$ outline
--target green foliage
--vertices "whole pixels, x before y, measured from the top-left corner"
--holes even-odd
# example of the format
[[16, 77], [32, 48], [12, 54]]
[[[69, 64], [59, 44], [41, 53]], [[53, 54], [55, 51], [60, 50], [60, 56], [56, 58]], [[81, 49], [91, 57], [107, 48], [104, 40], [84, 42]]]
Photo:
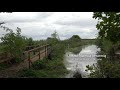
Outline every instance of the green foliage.
[[90, 70], [91, 74], [90, 72], [90, 77], [95, 78], [120, 78], [120, 62], [119, 61], [111, 62], [110, 60], [104, 59], [103, 60], [99, 60], [97, 63], [97, 65], [90, 66], [88, 67], [87, 65], [88, 70]]
[[2, 42], [2, 45], [4, 46], [3, 50], [4, 48], [4, 52], [10, 53], [10, 56], [14, 58], [21, 59], [21, 56], [25, 47], [25, 37], [23, 36], [21, 36], [21, 29], [17, 27], [16, 31], [18, 32], [14, 33], [11, 29], [7, 30], [10, 32], [6, 34], [5, 33], [4, 37], [1, 38]]
[[51, 44], [52, 45], [53, 45], [59, 42], [58, 39], [49, 37], [47, 39], [47, 43]]
[[44, 60], [39, 60], [33, 63], [32, 65], [33, 69], [38, 70], [46, 68], [46, 60], [42, 59]]
[[33, 78], [37, 77], [36, 72], [34, 70], [30, 69], [22, 69], [24, 70], [20, 70], [18, 73], [19, 78], [20, 77], [25, 77], [23, 78], [27, 77], [31, 78], [29, 77]]
[[120, 32], [119, 34], [120, 30], [120, 12], [94, 12], [93, 17], [94, 18], [99, 20], [98, 24], [96, 26], [97, 29], [101, 31], [99, 31], [99, 37], [102, 38], [100, 39], [105, 38], [115, 43], [118, 41], [120, 41]]
[[27, 46], [31, 46], [34, 45], [34, 42], [32, 38], [31, 37], [26, 39], [27, 43]]
[[105, 39], [103, 39], [101, 43], [101, 48], [106, 54], [109, 53], [113, 45], [114, 44], [110, 41]]
[[85, 71], [90, 71], [91, 73], [90, 72], [90, 77], [97, 78], [119, 78], [120, 76], [120, 63], [118, 59], [118, 58], [115, 57], [115, 48], [118, 49], [117, 47], [119, 47], [120, 37], [119, 28], [120, 30], [120, 12], [94, 12], [93, 17], [93, 18], [98, 19], [98, 25], [97, 23], [96, 27], [99, 31], [99, 35], [97, 39], [96, 43], [98, 43], [97, 45], [101, 48], [101, 52], [99, 52], [107, 55], [107, 58], [102, 58], [102, 60], [98, 60], [96, 64], [97, 65], [87, 66], [88, 69]]
[[59, 36], [55, 30], [53, 34], [50, 35], [52, 36], [47, 38], [47, 43], [51, 44], [52, 45], [53, 45], [59, 42], [60, 40]]
[[69, 39], [72, 43], [73, 41], [80, 42], [81, 40], [81, 39], [78, 35], [74, 35]]
[[19, 73], [19, 77], [30, 77], [45, 78], [59, 78], [63, 76], [67, 73], [69, 72], [67, 71], [63, 62], [63, 58], [65, 51], [65, 44], [64, 46], [63, 42], [59, 41], [60, 42], [53, 45], [52, 46], [52, 51], [51, 55], [52, 59], [50, 60], [47, 58], [45, 58], [42, 60], [35, 61], [32, 66], [34, 66], [30, 69], [32, 70], [22, 70], [22, 72], [17, 72]]
[[52, 38], [57, 39], [59, 40], [59, 36], [55, 30], [53, 34], [51, 34], [51, 36]]

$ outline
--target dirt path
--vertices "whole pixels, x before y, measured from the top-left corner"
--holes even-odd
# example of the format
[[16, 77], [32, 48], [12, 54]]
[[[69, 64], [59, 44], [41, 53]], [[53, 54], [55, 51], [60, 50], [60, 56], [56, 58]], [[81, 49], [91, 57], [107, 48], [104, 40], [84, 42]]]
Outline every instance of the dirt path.
[[[15, 64], [8, 68], [4, 70], [1, 70], [0, 73], [0, 78], [5, 78], [14, 77], [19, 70], [25, 68], [29, 68], [29, 62], [27, 58], [26, 60], [25, 60], [22, 62], [18, 64]], [[30, 60], [33, 62], [38, 60], [39, 58], [40, 57], [38, 56], [35, 57]], [[41, 57], [40, 59], [43, 59], [45, 57], [45, 53], [43, 53], [39, 56]], [[42, 52], [42, 51], [41, 50], [41, 52]]]

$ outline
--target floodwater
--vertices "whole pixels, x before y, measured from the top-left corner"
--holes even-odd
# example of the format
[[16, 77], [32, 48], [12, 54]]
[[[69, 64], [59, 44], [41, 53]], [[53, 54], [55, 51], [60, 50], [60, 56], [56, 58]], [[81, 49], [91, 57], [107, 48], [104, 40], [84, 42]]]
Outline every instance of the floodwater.
[[71, 52], [66, 52], [64, 59], [64, 61], [66, 68], [70, 71], [69, 74], [66, 75], [65, 78], [73, 78], [73, 76], [75, 73], [76, 72], [80, 72], [82, 76], [82, 78], [87, 78], [87, 76], [88, 76], [90, 72], [86, 72], [85, 69], [86, 71], [86, 65], [92, 65], [96, 63], [98, 59], [97, 58], [95, 55], [96, 55], [99, 50], [100, 52], [100, 48], [96, 48], [98, 47], [95, 45], [86, 45], [88, 46], [84, 46], [80, 47], [82, 48], [78, 54], [75, 54]]

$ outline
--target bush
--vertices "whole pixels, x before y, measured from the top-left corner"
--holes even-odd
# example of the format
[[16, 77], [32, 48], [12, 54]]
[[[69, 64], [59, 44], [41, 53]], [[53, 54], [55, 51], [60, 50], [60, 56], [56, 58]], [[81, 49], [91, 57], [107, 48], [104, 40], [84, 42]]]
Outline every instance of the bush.
[[44, 60], [39, 60], [33, 63], [32, 65], [33, 69], [38, 70], [46, 68], [46, 60], [42, 59]]
[[102, 48], [101, 46], [102, 50], [106, 53], [109, 53], [111, 49], [113, 44], [112, 43], [111, 41], [104, 39], [102, 42]]
[[24, 69], [18, 72], [19, 73], [19, 77], [37, 77], [36, 72], [34, 70], [30, 69]]

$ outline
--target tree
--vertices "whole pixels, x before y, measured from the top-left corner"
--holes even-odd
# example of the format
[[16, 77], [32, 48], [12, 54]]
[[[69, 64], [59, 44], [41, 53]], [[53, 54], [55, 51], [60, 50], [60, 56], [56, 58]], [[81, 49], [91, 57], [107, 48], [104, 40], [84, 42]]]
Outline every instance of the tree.
[[114, 43], [118, 42], [119, 40], [120, 42], [120, 12], [95, 12], [94, 11], [93, 18], [98, 19], [98, 23], [97, 23], [96, 27], [99, 31], [99, 36], [101, 39], [105, 38], [113, 42]]
[[81, 41], [81, 39], [78, 35], [74, 35], [69, 39], [72, 41]]
[[52, 38], [60, 40], [59, 37], [58, 32], [57, 34], [56, 29], [52, 35], [51, 33], [51, 36]]
[[28, 46], [30, 46], [34, 45], [33, 39], [30, 37], [30, 39], [29, 37], [27, 41], [28, 43], [27, 42]]
[[23, 36], [21, 36], [21, 29], [17, 27], [16, 31], [18, 31], [16, 33], [12, 32], [14, 31], [10, 29], [9, 31], [10, 32], [6, 34], [1, 38], [2, 42], [2, 43], [5, 47], [4, 46], [4, 51], [10, 54], [10, 57], [12, 57], [17, 60], [20, 60], [23, 52], [25, 48], [25, 37]]
[[107, 54], [107, 58], [102, 58], [102, 60], [98, 60], [96, 64], [96, 65], [91, 66], [87, 66], [88, 70], [90, 70], [91, 74], [90, 72], [90, 77], [105, 78], [115, 78], [120, 77], [120, 67], [119, 58], [118, 60], [115, 56], [114, 58], [115, 54], [115, 50], [114, 48], [118, 46], [113, 46], [119, 44], [120, 38], [120, 12], [94, 12], [93, 17], [93, 18], [98, 19], [98, 25], [97, 23], [96, 27], [99, 31], [99, 34], [98, 39], [102, 41], [101, 42], [100, 44], [102, 53], [106, 53]]
[[50, 35], [52, 36], [47, 38], [47, 43], [51, 44], [52, 45], [58, 43], [60, 41], [59, 36], [56, 31], [53, 31], [55, 32]]

